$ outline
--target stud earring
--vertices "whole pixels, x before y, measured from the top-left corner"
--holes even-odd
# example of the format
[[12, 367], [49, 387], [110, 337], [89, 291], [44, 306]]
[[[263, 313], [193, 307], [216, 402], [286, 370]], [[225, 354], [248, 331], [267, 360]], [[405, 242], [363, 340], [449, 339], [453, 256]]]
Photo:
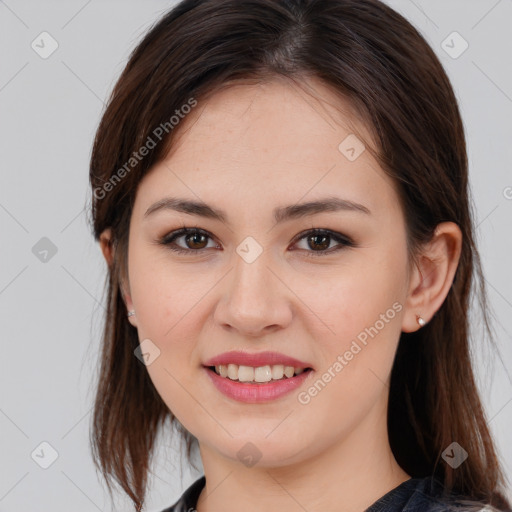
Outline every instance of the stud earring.
[[134, 310], [132, 311], [128, 311], [127, 316], [128, 317], [134, 316], [135, 315], [135, 311]]
[[426, 323], [426, 322], [421, 316], [417, 315], [416, 314], [417, 323], [421, 326], [419, 327], [423, 327]]

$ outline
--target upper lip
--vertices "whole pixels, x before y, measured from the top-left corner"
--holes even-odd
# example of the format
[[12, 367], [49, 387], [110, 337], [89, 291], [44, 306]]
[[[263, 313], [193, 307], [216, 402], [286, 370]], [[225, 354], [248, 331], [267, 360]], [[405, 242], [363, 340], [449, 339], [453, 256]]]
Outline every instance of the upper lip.
[[240, 351], [230, 351], [218, 355], [207, 360], [204, 364], [204, 366], [214, 366], [232, 364], [257, 367], [268, 365], [276, 365], [281, 364], [285, 366], [292, 366], [296, 368], [311, 368], [310, 364], [280, 353], [271, 351], [267, 351], [255, 353], [251, 353]]

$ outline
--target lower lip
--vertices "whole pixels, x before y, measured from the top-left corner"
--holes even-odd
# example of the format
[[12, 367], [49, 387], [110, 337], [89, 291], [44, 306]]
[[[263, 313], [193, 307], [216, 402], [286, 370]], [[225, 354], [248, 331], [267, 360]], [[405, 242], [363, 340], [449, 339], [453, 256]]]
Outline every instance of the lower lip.
[[259, 403], [274, 400], [283, 396], [298, 388], [308, 377], [313, 370], [305, 371], [298, 375], [290, 378], [285, 378], [281, 380], [272, 381], [265, 383], [241, 383], [219, 375], [214, 371], [204, 367], [208, 375], [218, 390], [226, 396], [241, 402], [250, 403]]

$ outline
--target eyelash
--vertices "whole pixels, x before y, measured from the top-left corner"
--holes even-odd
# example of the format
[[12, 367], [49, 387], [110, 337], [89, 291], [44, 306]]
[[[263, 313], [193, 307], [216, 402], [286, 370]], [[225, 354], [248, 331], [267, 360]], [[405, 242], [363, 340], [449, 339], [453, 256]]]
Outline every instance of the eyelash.
[[[340, 246], [322, 251], [305, 250], [308, 257], [319, 257], [337, 252], [347, 247], [355, 247], [355, 243], [348, 237], [332, 231], [324, 229], [317, 228], [300, 233], [294, 240], [294, 244], [311, 235], [321, 235], [328, 236], [332, 240], [341, 244]], [[177, 253], [190, 255], [194, 253], [202, 253], [206, 248], [194, 250], [195, 249], [184, 249], [176, 245], [172, 245], [175, 240], [180, 237], [192, 234], [201, 234], [213, 240], [213, 238], [209, 232], [198, 228], [187, 228], [185, 227], [167, 234], [158, 241], [161, 245], [165, 245], [172, 251]]]

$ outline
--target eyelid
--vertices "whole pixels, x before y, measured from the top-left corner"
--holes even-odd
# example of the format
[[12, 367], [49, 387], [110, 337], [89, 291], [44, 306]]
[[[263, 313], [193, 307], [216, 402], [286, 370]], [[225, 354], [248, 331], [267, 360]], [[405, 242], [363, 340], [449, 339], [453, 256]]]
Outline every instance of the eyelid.
[[[350, 237], [341, 233], [325, 228], [309, 228], [296, 235], [292, 241], [293, 246], [309, 235], [325, 235], [339, 244], [338, 246], [322, 251], [315, 251], [300, 249], [310, 256], [314, 257], [328, 255], [348, 247], [356, 247], [356, 245]], [[192, 234], [201, 234], [212, 240], [216, 240], [214, 236], [206, 230], [196, 227], [187, 227], [183, 227], [168, 233], [159, 239], [158, 243], [169, 247], [173, 252], [196, 256], [202, 256], [206, 250], [212, 248], [192, 249], [187, 249], [180, 247], [173, 247], [171, 246], [177, 238]]]
[[187, 227], [183, 226], [183, 227], [168, 233], [162, 237], [158, 241], [160, 244], [168, 246], [172, 250], [179, 253], [180, 252], [192, 254], [194, 253], [201, 254], [205, 249], [200, 249], [196, 250], [190, 249], [186, 249], [179, 247], [177, 249], [169, 246], [178, 238], [191, 234], [199, 234], [203, 235], [212, 240], [215, 240], [215, 237], [209, 232], [203, 229], [196, 227]]
[[326, 235], [332, 240], [338, 243], [338, 245], [326, 250], [322, 251], [303, 250], [306, 257], [319, 257], [331, 255], [347, 248], [356, 247], [356, 245], [350, 237], [339, 232], [324, 228], [310, 228], [303, 231], [294, 238], [292, 242], [294, 245], [304, 239], [309, 235]]

